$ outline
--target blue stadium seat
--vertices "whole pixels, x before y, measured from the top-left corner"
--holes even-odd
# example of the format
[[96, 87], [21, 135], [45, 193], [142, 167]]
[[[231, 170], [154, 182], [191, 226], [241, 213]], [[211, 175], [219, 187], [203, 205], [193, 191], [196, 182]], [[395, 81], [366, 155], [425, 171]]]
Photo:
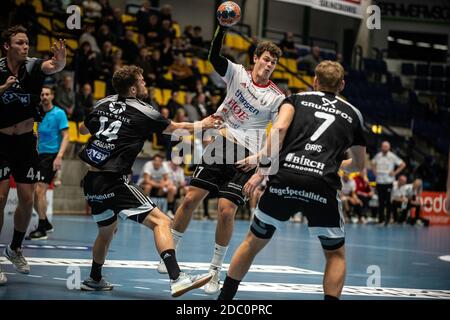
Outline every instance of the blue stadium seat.
[[303, 57], [309, 54], [310, 52], [310, 50], [305, 48], [299, 48], [298, 52], [300, 57]]

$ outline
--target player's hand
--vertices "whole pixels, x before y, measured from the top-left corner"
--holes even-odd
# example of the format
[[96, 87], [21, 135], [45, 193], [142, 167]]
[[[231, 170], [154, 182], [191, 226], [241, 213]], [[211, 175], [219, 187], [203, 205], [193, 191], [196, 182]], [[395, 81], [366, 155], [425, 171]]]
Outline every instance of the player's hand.
[[202, 128], [205, 129], [209, 129], [213, 128], [217, 129], [221, 126], [223, 122], [221, 118], [220, 117], [212, 116], [208, 116], [208, 117], [202, 120]]
[[258, 186], [260, 185], [264, 178], [264, 176], [258, 173], [255, 173], [248, 181], [244, 186], [243, 191], [243, 195], [249, 198], [251, 197]]
[[394, 177], [395, 175], [394, 171], [390, 171], [392, 172], [389, 172], [389, 176]]
[[59, 39], [59, 43], [55, 42], [53, 44], [51, 48], [52, 54], [53, 52], [53, 58], [51, 58], [59, 63], [65, 63], [66, 57], [66, 49], [65, 40], [61, 39]]
[[256, 154], [255, 154], [238, 161], [235, 163], [237, 168], [242, 171], [245, 172], [247, 172], [251, 170], [257, 166], [259, 160], [259, 156]]
[[58, 156], [57, 156], [54, 161], [53, 164], [53, 170], [56, 171], [60, 170], [62, 166], [62, 157]]
[[5, 90], [12, 86], [17, 80], [17, 78], [13, 76], [9, 76], [4, 84], [1, 86], [3, 90]]

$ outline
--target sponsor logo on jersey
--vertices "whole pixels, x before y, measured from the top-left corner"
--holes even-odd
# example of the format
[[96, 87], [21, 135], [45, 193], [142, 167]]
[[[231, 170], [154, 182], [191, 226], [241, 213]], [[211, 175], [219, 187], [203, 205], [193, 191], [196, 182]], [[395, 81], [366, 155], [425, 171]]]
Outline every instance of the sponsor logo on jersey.
[[292, 189], [290, 187], [280, 188], [276, 188], [272, 186], [269, 187], [269, 192], [285, 198], [293, 198], [297, 199], [304, 200], [306, 199], [311, 200], [325, 204], [327, 204], [327, 199], [318, 194], [309, 191]]
[[94, 145], [95, 145], [104, 150], [114, 150], [116, 146], [115, 144], [103, 142], [100, 140], [95, 140], [91, 143]]
[[110, 152], [103, 150], [92, 145], [86, 149], [86, 153], [88, 157], [93, 163], [98, 164], [104, 161], [110, 156]]
[[323, 97], [321, 98], [323, 103], [322, 105], [323, 107], [330, 106], [334, 108], [335, 108], [335, 104], [339, 101], [336, 99], [332, 101], [331, 101], [328, 99]]
[[30, 105], [31, 101], [31, 97], [30, 94], [21, 94], [9, 91], [6, 91], [2, 96], [2, 100], [4, 104], [9, 104], [16, 101], [20, 101], [21, 104], [25, 106]]
[[338, 109], [336, 109], [334, 105], [338, 101], [329, 101], [328, 99], [322, 98], [323, 99], [328, 100], [322, 105], [320, 105], [313, 102], [307, 101], [305, 100], [301, 101], [301, 105], [303, 106], [312, 108], [333, 114], [338, 115], [349, 122], [350, 123], [354, 122], [353, 121], [352, 117]]
[[91, 195], [87, 194], [85, 197], [86, 200], [96, 201], [100, 201], [112, 198], [116, 195], [112, 192], [113, 193], [105, 194]]
[[286, 163], [284, 163], [284, 167], [294, 169], [299, 171], [303, 171], [316, 173], [320, 175], [323, 175], [323, 171], [325, 167], [325, 164], [317, 161], [315, 161], [305, 157], [303, 154], [300, 158], [300, 156], [297, 156], [293, 153], [289, 153], [285, 158]]
[[126, 105], [125, 103], [121, 101], [116, 101], [118, 102], [111, 102], [109, 105], [109, 110], [114, 114], [119, 114], [125, 111], [126, 109]]

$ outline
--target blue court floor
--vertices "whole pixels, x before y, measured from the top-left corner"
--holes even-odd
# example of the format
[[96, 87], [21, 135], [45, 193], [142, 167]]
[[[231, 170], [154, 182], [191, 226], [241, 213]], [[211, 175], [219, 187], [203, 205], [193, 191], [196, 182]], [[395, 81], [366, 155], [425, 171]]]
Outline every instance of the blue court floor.
[[[0, 287], [0, 300], [9, 299], [67, 300], [76, 299], [170, 299], [168, 276], [157, 273], [156, 268], [159, 258], [154, 245], [152, 231], [130, 221], [121, 222], [118, 233], [112, 244], [102, 275], [116, 286], [111, 292], [82, 292], [74, 288], [77, 277], [83, 279], [89, 275], [91, 260], [91, 248], [96, 235], [96, 226], [90, 217], [66, 216], [57, 216], [52, 220], [56, 231], [50, 234], [48, 240], [24, 241], [24, 254], [32, 268], [29, 275], [18, 274], [2, 255], [0, 259], [2, 266], [8, 277], [8, 284]], [[346, 225], [347, 275], [342, 299], [450, 299], [450, 227], [426, 227], [403, 225], [386, 227], [374, 225]], [[309, 236], [306, 225], [288, 222], [277, 232], [269, 245], [257, 256], [254, 265], [241, 284], [236, 299], [263, 300], [322, 300], [322, 274], [324, 266], [324, 258], [319, 241]], [[195, 273], [206, 272], [213, 252], [216, 221], [205, 221], [193, 220], [180, 245], [177, 254], [182, 269]], [[236, 247], [243, 239], [248, 229], [249, 221], [236, 220], [234, 235], [225, 262], [229, 263]], [[0, 251], [12, 239], [12, 216], [6, 215], [0, 239]], [[177, 299], [214, 300], [216, 296], [205, 295], [202, 289], [196, 289]]]

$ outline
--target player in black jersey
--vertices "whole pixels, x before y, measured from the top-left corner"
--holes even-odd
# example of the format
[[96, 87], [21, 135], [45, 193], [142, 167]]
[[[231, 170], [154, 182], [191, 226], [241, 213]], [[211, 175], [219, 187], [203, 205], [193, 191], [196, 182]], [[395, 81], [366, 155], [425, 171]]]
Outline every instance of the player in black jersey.
[[[33, 133], [34, 119], [39, 120], [40, 115], [39, 108], [40, 96], [45, 76], [59, 72], [64, 68], [66, 61], [66, 51], [64, 41], [60, 39], [59, 44], [54, 43], [51, 49], [54, 56], [49, 60], [45, 60], [28, 57], [29, 43], [25, 28], [18, 26], [14, 26], [2, 32], [2, 49], [5, 56], [0, 59], [0, 231], [2, 227], [4, 210], [10, 189], [9, 180], [11, 173], [17, 183], [18, 203], [14, 218], [14, 232], [11, 244], [5, 248], [4, 255], [11, 261], [18, 272], [23, 273], [30, 273], [30, 268], [22, 253], [21, 247], [32, 213], [35, 184], [40, 178], [37, 168], [38, 158], [36, 147], [36, 139]], [[0, 285], [7, 282], [6, 275], [0, 270]]]
[[[344, 223], [341, 203], [338, 197], [338, 190], [341, 186], [338, 171], [340, 167], [347, 171], [359, 171], [364, 168], [365, 150], [365, 140], [363, 134], [363, 118], [358, 110], [337, 96], [344, 86], [344, 70], [338, 62], [323, 61], [315, 69], [314, 87], [315, 91], [292, 95], [282, 103], [266, 146], [259, 155], [261, 165], [244, 187], [244, 193], [250, 196], [266, 174], [271, 174], [265, 191], [261, 198], [248, 234], [233, 256], [219, 299], [224, 300], [232, 299], [236, 294], [240, 282], [250, 267], [255, 256], [269, 242], [278, 226], [300, 210], [308, 219], [310, 233], [317, 235], [322, 245], [326, 259], [326, 264], [323, 284], [325, 299], [339, 299], [345, 280]], [[279, 154], [271, 154], [272, 144], [277, 142], [274, 138], [279, 132]], [[270, 172], [270, 167], [279, 167], [278, 172]], [[344, 161], [347, 151], [351, 158]], [[279, 166], [274, 165], [276, 160]]]
[[178, 123], [168, 120], [152, 107], [138, 99], [148, 95], [141, 69], [135, 66], [125, 66], [113, 74], [112, 84], [118, 94], [99, 101], [92, 112], [88, 115], [81, 127], [81, 134], [93, 134], [87, 145], [80, 153], [80, 158], [92, 167], [84, 178], [84, 189], [85, 197], [92, 209], [92, 215], [99, 228], [98, 235], [93, 248], [93, 261], [90, 277], [84, 281], [81, 288], [85, 290], [97, 291], [112, 290], [112, 285], [101, 276], [101, 269], [106, 257], [109, 245], [117, 229], [119, 216], [123, 219], [130, 219], [146, 226], [153, 230], [157, 249], [167, 268], [171, 282], [172, 297], [176, 297], [188, 291], [206, 284], [212, 278], [210, 274], [191, 276], [181, 272], [177, 262], [172, 238], [170, 232], [170, 219], [157, 208], [147, 195], [138, 187], [128, 182], [127, 176], [131, 171], [132, 166], [146, 139], [154, 133], [171, 133], [180, 128], [190, 132], [217, 127], [221, 122], [210, 117], [194, 123]]

